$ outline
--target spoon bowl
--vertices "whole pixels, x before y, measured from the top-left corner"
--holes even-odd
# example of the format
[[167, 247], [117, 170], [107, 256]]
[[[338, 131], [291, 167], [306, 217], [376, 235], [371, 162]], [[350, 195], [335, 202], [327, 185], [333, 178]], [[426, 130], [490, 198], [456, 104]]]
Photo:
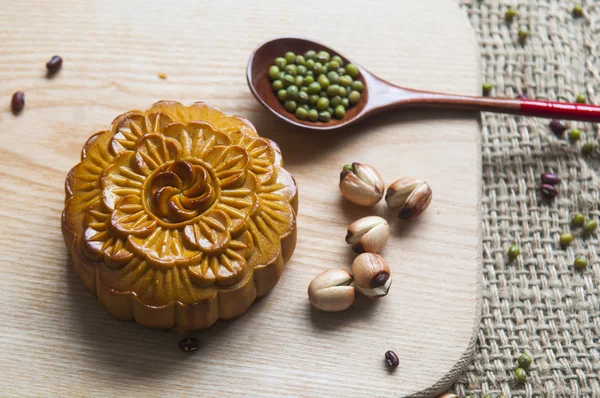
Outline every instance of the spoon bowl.
[[[522, 98], [515, 99], [466, 96], [423, 91], [397, 86], [374, 75], [366, 69], [337, 51], [317, 41], [294, 37], [279, 37], [266, 42], [253, 51], [247, 65], [247, 80], [251, 92], [262, 105], [282, 120], [297, 126], [314, 130], [330, 130], [347, 126], [383, 110], [394, 108], [422, 107], [474, 111], [483, 111], [552, 118], [600, 122], [600, 107], [593, 105], [533, 100]], [[283, 56], [288, 51], [303, 55], [308, 50], [325, 50], [331, 54], [340, 56], [345, 64], [352, 63], [359, 69], [359, 75], [354, 79], [363, 82], [363, 88], [359, 102], [346, 110], [345, 118], [340, 119], [333, 118], [328, 122], [301, 120], [287, 110], [277, 97], [268, 74], [269, 67], [273, 65], [275, 58]]]
[[[278, 117], [294, 125], [317, 130], [329, 130], [345, 126], [356, 122], [364, 112], [368, 101], [369, 94], [368, 83], [365, 78], [364, 68], [325, 45], [308, 39], [289, 37], [281, 37], [269, 41], [263, 44], [252, 53], [247, 66], [247, 79], [251, 92], [259, 102]], [[291, 51], [297, 54], [303, 54], [309, 50], [317, 51], [324, 50], [341, 57], [345, 65], [351, 62], [359, 68], [359, 76], [354, 80], [360, 80], [364, 85], [359, 102], [346, 110], [346, 116], [342, 119], [333, 118], [328, 122], [314, 122], [299, 119], [291, 112], [287, 110], [277, 97], [272, 87], [267, 71], [277, 57], [283, 56], [286, 52]]]

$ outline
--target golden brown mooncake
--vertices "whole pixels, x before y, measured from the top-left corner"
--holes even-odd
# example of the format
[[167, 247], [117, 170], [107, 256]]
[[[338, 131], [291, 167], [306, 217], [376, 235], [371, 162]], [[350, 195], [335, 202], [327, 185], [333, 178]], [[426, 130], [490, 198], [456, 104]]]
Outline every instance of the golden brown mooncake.
[[251, 123], [241, 117], [229, 116], [202, 102], [187, 107], [176, 102], [160, 101], [146, 110], [128, 112], [117, 117], [109, 129], [93, 135], [83, 147], [80, 163], [69, 172], [65, 184], [66, 197], [62, 220], [62, 229], [67, 247], [72, 255], [76, 274], [87, 288], [97, 296], [111, 314], [122, 320], [134, 320], [142, 325], [157, 328], [174, 328], [184, 331], [206, 329], [219, 319], [231, 319], [244, 313], [256, 298], [265, 295], [276, 285], [284, 265], [294, 251], [296, 240], [297, 187], [293, 178], [283, 167], [281, 152], [275, 143], [259, 136]]

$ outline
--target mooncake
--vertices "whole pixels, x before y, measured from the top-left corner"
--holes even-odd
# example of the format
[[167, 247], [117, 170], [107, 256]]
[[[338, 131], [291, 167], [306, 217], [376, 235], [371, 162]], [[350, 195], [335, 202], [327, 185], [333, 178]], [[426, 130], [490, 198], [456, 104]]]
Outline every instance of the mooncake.
[[84, 144], [80, 162], [67, 175], [65, 187], [66, 197], [62, 220], [62, 230], [66, 245], [72, 256], [75, 272], [86, 287], [95, 294], [110, 313], [120, 320], [134, 320], [143, 326], [191, 331], [208, 328], [219, 319], [231, 319], [242, 315], [257, 297], [267, 294], [278, 282], [285, 262], [292, 256], [296, 241], [297, 186], [292, 175], [284, 169], [281, 151], [273, 141], [260, 137], [250, 122], [240, 117], [226, 115], [210, 105], [200, 102], [187, 106], [171, 101], [160, 101], [144, 111], [131, 111], [117, 117], [108, 130], [96, 133]]

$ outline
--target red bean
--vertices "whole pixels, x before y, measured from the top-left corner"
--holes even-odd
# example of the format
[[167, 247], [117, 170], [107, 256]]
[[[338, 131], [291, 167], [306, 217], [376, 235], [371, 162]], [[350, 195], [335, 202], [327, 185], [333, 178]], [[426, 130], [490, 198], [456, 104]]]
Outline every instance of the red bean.
[[25, 103], [25, 97], [23, 92], [19, 91], [18, 91], [13, 94], [11, 102], [11, 107], [12, 113], [16, 115], [17, 114], [21, 112], [24, 107]]

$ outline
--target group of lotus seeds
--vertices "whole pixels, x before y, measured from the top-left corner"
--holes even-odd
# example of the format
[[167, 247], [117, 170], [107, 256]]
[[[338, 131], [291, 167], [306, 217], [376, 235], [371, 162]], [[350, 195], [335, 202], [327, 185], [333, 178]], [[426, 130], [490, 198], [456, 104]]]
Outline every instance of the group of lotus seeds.
[[[345, 269], [328, 269], [314, 278], [308, 288], [309, 301], [317, 309], [332, 312], [346, 310], [354, 304], [360, 294], [372, 299], [388, 295], [392, 280], [390, 269], [386, 261], [377, 254], [385, 246], [390, 234], [389, 225], [385, 219], [377, 216], [367, 216], [356, 221], [349, 225], [347, 230], [346, 241], [358, 255], [352, 263], [352, 275]], [[366, 164], [352, 163], [344, 167], [341, 173], [339, 187], [342, 195], [348, 200], [360, 206], [375, 206], [384, 196], [385, 187], [382, 177], [374, 167]], [[428, 207], [432, 198], [432, 190], [424, 180], [412, 177], [405, 177], [394, 182], [386, 189], [385, 200], [390, 208], [398, 209], [399, 219], [412, 220], [420, 216]]]
[[357, 79], [359, 73], [358, 66], [351, 64], [345, 65], [341, 57], [337, 55], [332, 56], [326, 51], [318, 51], [310, 50], [301, 55], [297, 55], [292, 52], [288, 52], [282, 57], [277, 57], [267, 73], [272, 82], [272, 87], [280, 102], [284, 104], [285, 109], [295, 114], [298, 119], [314, 122], [329, 122], [332, 117], [342, 119], [345, 115], [347, 109], [359, 102], [363, 88], [363, 82]]

